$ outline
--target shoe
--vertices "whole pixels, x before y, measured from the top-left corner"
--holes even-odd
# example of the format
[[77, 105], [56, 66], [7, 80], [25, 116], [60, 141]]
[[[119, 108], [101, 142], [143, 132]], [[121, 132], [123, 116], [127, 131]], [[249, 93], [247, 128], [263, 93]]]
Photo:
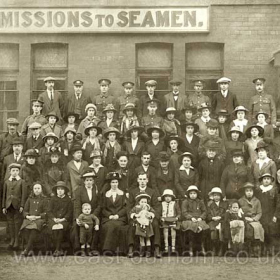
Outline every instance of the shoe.
[[161, 256], [162, 258], [161, 253], [159, 249], [159, 246], [156, 246], [155, 249], [155, 257], [157, 258], [161, 258]]
[[127, 256], [129, 258], [133, 258], [133, 252], [134, 254], [133, 250], [133, 246], [129, 246], [129, 250]]
[[23, 256], [27, 257], [28, 256], [28, 252], [26, 248], [25, 250], [21, 252], [21, 256]]
[[86, 252], [84, 248], [83, 250], [82, 248], [80, 256], [83, 257], [87, 256], [86, 255]]
[[163, 252], [163, 253], [168, 254], [169, 252], [169, 247], [165, 247], [164, 251]]
[[53, 257], [58, 257], [59, 255], [59, 251], [57, 250], [55, 250], [53, 254]]
[[150, 258], [151, 256], [151, 246], [147, 246], [146, 255], [145, 253], [146, 258]]
[[30, 257], [34, 255], [34, 251], [32, 250], [30, 250], [27, 255], [29, 257]]
[[89, 252], [89, 256], [99, 256], [99, 252], [97, 250], [93, 250]]
[[139, 255], [140, 257], [144, 257], [145, 255], [145, 246], [140, 246], [140, 251]]

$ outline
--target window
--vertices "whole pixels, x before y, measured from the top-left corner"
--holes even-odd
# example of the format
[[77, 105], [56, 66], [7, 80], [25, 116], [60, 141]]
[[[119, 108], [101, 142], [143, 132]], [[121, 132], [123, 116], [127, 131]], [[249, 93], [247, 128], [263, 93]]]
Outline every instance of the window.
[[149, 80], [157, 80], [157, 86], [156, 91], [164, 94], [169, 92], [169, 82], [172, 72], [172, 59], [173, 45], [166, 43], [142, 43], [136, 45], [136, 73], [137, 77], [136, 86], [136, 91], [139, 97], [141, 93], [146, 91], [145, 82]]
[[187, 43], [186, 46], [186, 90], [189, 95], [193, 90], [193, 86], [194, 86], [192, 81], [197, 79], [201, 79], [205, 81], [204, 89], [204, 93], [208, 95], [218, 90], [218, 86], [216, 82], [223, 75], [224, 61], [223, 63], [224, 49], [224, 45], [220, 43]]
[[1, 132], [6, 130], [6, 120], [11, 117], [18, 118], [18, 101], [19, 93], [17, 84], [19, 68], [19, 44], [0, 44], [0, 130]]
[[45, 86], [44, 79], [49, 76], [53, 76], [56, 80], [55, 85], [55, 90], [59, 91], [63, 94], [67, 94], [67, 87], [68, 65], [68, 45], [60, 43], [42, 43], [38, 44], [34, 44], [32, 47], [32, 68], [33, 72], [32, 93], [31, 99], [37, 98], [39, 94], [45, 90]]

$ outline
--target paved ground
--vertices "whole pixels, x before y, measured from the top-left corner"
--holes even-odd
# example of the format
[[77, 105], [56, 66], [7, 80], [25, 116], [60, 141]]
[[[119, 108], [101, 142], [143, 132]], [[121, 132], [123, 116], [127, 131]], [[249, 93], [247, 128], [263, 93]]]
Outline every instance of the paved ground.
[[41, 256], [25, 258], [21, 258], [11, 252], [1, 250], [0, 255], [0, 279], [26, 279], [31, 280], [36, 279], [47, 280], [61, 279], [59, 280], [86, 279], [170, 279], [197, 279], [201, 280], [218, 279], [236, 280], [243, 279], [250, 280], [261, 279], [280, 279], [280, 254], [278, 257], [265, 259], [224, 258], [198, 257], [191, 258], [175, 257], [166, 257], [159, 260], [140, 258], [128, 259], [125, 257], [97, 257], [87, 258], [69, 256], [58, 258], [53, 258], [49, 256]]

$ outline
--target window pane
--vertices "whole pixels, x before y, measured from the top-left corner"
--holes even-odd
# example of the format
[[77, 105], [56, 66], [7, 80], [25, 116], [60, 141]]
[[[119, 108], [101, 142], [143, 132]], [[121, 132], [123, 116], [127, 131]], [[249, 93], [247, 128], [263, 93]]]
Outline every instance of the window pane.
[[9, 110], [17, 110], [18, 100], [18, 96], [17, 92], [6, 92], [5, 95], [5, 101], [6, 109]]
[[156, 90], [167, 90], [169, 85], [169, 78], [168, 76], [164, 77], [152, 76], [152, 75], [148, 77], [141, 77], [140, 75], [140, 90], [146, 90], [145, 82], [149, 80], [155, 80], [157, 81], [157, 85]]
[[16, 90], [17, 88], [17, 81], [6, 81], [5, 84], [5, 89], [8, 90]]
[[142, 44], [137, 47], [137, 62], [138, 68], [171, 68], [172, 66], [172, 44], [164, 44], [160, 43], [152, 44], [154, 43], [150, 44]]
[[7, 118], [14, 118], [18, 119], [18, 112], [8, 112], [7, 114]]
[[67, 67], [67, 63], [68, 49], [66, 44], [40, 44], [34, 46], [34, 67], [35, 69], [40, 68], [65, 68]]
[[223, 51], [223, 44], [211, 43], [193, 43], [189, 44], [186, 44], [186, 68], [189, 69], [223, 69], [223, 61], [222, 57]]
[[19, 65], [19, 45], [17, 44], [0, 44], [0, 68], [3, 69], [18, 69]]

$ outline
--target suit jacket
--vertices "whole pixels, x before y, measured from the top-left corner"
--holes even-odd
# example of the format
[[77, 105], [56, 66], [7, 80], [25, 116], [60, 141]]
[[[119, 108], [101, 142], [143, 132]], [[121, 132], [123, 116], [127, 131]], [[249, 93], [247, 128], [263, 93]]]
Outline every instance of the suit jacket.
[[53, 132], [60, 140], [63, 136], [63, 131], [61, 126], [57, 124], [55, 124], [54, 129], [51, 128], [49, 124], [44, 124], [46, 125], [42, 126], [41, 135], [44, 136], [48, 133], [51, 132]]
[[124, 221], [124, 223], [127, 219], [127, 210], [125, 206], [126, 197], [123, 191], [122, 194], [117, 194], [114, 202], [112, 196], [109, 197], [108, 195], [110, 191], [109, 189], [102, 197], [102, 204], [101, 208], [102, 218], [102, 222], [103, 224], [109, 221], [110, 221], [109, 216], [112, 215], [118, 215], [119, 217], [118, 221]]
[[227, 110], [230, 115], [239, 104], [236, 95], [234, 94], [230, 91], [229, 90], [225, 99], [221, 92], [222, 91], [220, 91], [215, 94], [214, 95], [212, 101], [212, 106], [214, 113], [218, 114], [219, 111], [223, 109], [223, 110]]
[[15, 209], [19, 209], [20, 207], [24, 207], [26, 194], [25, 191], [24, 181], [21, 178], [17, 181], [11, 181], [7, 179], [4, 184], [2, 202], [2, 207], [7, 209], [12, 205]]
[[[158, 194], [152, 189], [148, 187], [147, 187], [144, 192], [148, 194], [151, 198], [150, 202], [150, 206], [155, 210], [155, 215], [157, 219], [159, 219], [161, 215], [161, 206], [157, 198], [158, 198]], [[136, 204], [136, 197], [140, 192], [140, 191], [139, 187], [135, 187], [129, 191], [129, 197], [127, 205], [128, 211], [127, 210], [128, 214], [131, 210]]]
[[40, 136], [35, 140], [33, 137], [33, 136], [27, 138], [25, 143], [25, 147], [24, 149], [25, 151], [29, 149], [36, 149], [40, 150], [44, 145], [44, 143], [42, 139], [42, 135], [38, 135]]
[[8, 166], [13, 163], [18, 163], [22, 165], [25, 161], [25, 160], [22, 153], [20, 159], [17, 161], [15, 161], [14, 154], [10, 154], [5, 157], [3, 162], [1, 178], [3, 181], [4, 182], [7, 178], [8, 180], [9, 175]]
[[92, 213], [94, 213], [98, 218], [100, 215], [100, 194], [97, 189], [97, 187], [95, 184], [92, 189], [92, 200], [90, 200], [86, 189], [84, 186], [79, 186], [74, 192], [74, 219], [78, 218], [78, 217], [82, 212], [82, 204], [87, 203], [89, 203], [91, 205]]
[[13, 153], [12, 144], [12, 143], [15, 137], [16, 138], [20, 137], [21, 134], [18, 132], [13, 136], [7, 132], [0, 135], [0, 162], [2, 162], [3, 161], [5, 156], [6, 156]]
[[[148, 93], [145, 93], [140, 97], [139, 102], [138, 111], [137, 115], [139, 118], [140, 119], [144, 116], [148, 115], [147, 102], [150, 98], [148, 95]], [[160, 102], [159, 106], [158, 104], [157, 114], [159, 115], [163, 115], [164, 111], [164, 105], [163, 98], [159, 95], [161, 94], [155, 93], [153, 97], [153, 99], [158, 99]]]
[[184, 93], [180, 92], [178, 95], [177, 104], [177, 108], [176, 108], [174, 99], [174, 95], [172, 91], [164, 96], [164, 110], [169, 107], [173, 107], [177, 109], [179, 111], [183, 110], [185, 108], [189, 105], [188, 98]]
[[63, 111], [63, 107], [64, 101], [62, 96], [60, 92], [58, 91], [54, 91], [54, 97], [53, 101], [50, 100], [47, 91], [45, 91], [39, 95], [38, 99], [44, 102], [43, 108], [41, 113], [45, 116], [50, 112], [53, 111], [55, 111], [60, 120], [62, 117]]
[[83, 185], [83, 181], [81, 177], [81, 175], [86, 172], [88, 168], [88, 164], [86, 161], [82, 160], [80, 169], [78, 170], [75, 165], [74, 162], [74, 160], [71, 160], [67, 165], [67, 181], [68, 185], [70, 188], [70, 192], [72, 196], [74, 195], [75, 197], [75, 191], [78, 187]]
[[[65, 101], [64, 109], [64, 113], [63, 116], [66, 116], [68, 113], [73, 112], [74, 112], [75, 108], [75, 105], [76, 97], [75, 93], [71, 93], [73, 94], [68, 95]], [[79, 100], [80, 102], [81, 115], [80, 115], [79, 119], [82, 119], [86, 117], [86, 115], [85, 108], [87, 104], [92, 103], [92, 100], [90, 96], [84, 92], [81, 95]]]
[[157, 188], [159, 192], [159, 195], [162, 195], [165, 189], [171, 189], [175, 192], [174, 180], [175, 178], [175, 172], [173, 168], [169, 166], [168, 170], [168, 174], [163, 174], [162, 169], [163, 168], [158, 168], [156, 175]]

